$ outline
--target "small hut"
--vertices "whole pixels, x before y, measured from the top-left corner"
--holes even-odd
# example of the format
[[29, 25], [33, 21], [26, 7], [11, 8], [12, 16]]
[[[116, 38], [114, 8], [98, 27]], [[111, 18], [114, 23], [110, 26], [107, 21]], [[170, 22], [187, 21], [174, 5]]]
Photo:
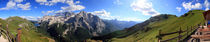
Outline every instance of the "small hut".
[[205, 12], [203, 12], [204, 20], [205, 18], [206, 22], [207, 27], [210, 27], [210, 10], [209, 10]]

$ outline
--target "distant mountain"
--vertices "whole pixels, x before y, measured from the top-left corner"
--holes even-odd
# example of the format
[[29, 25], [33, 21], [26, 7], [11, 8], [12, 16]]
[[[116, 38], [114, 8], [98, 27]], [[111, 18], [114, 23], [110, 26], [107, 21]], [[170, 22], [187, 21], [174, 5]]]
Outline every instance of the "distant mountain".
[[104, 22], [97, 16], [90, 14], [92, 13], [87, 13], [83, 11], [79, 12], [81, 13], [76, 14], [68, 12], [60, 13], [55, 14], [57, 15], [51, 16], [44, 16], [44, 17], [40, 19], [39, 24], [40, 22], [40, 28], [44, 29], [41, 31], [48, 31], [45, 33], [49, 33], [52, 36], [58, 39], [58, 41], [64, 41], [68, 42], [69, 41], [73, 41], [77, 40], [78, 41], [82, 41], [86, 39], [91, 37], [92, 36], [96, 36], [100, 35], [104, 32], [105, 26]]
[[[175, 15], [163, 14], [160, 15], [152, 17], [149, 19], [141, 23], [135, 24], [135, 25], [128, 28], [126, 28], [122, 30], [113, 32], [107, 35], [96, 37], [92, 38], [95, 39], [100, 39], [98, 40], [102, 39], [102, 40], [106, 39], [110, 39], [115, 37], [119, 37], [120, 38], [125, 37], [137, 32], [138, 31], [142, 31], [147, 29], [144, 29], [148, 27], [145, 27], [151, 23], [163, 20], [167, 19], [171, 17], [177, 17]], [[149, 30], [149, 27], [148, 28]]]
[[124, 21], [110, 20], [105, 20], [101, 19], [97, 16], [90, 13], [87, 13], [83, 11], [80, 12], [76, 14], [71, 12], [69, 12], [57, 13], [57, 14], [50, 16], [45, 16], [39, 20], [40, 25], [39, 28], [40, 32], [42, 32], [46, 34], [48, 34], [52, 36], [59, 41], [69, 42], [70, 41], [84, 41], [84, 40], [95, 36], [99, 36], [107, 34], [111, 32], [125, 28], [127, 28], [137, 23], [135, 22], [128, 22]]
[[[156, 16], [152, 17], [149, 19], [141, 23], [139, 23], [129, 28], [127, 28], [123, 30], [113, 32], [107, 35], [96, 37], [91, 38], [97, 40], [102, 40], [112, 42], [122, 42], [120, 41], [127, 42], [136, 42], [140, 41], [147, 42], [156, 42], [157, 40], [157, 35], [159, 34], [159, 30], [162, 30], [162, 32], [167, 33], [174, 32], [178, 31], [181, 26], [182, 30], [186, 30], [188, 28], [193, 26], [193, 27], [198, 25], [199, 24], [203, 24], [205, 22], [203, 16], [203, 14], [201, 14], [205, 11], [201, 10], [192, 10], [179, 17], [175, 16], [176, 15], [163, 14]], [[168, 39], [178, 36], [179, 35], [167, 35], [167, 36], [163, 38], [161, 38], [165, 40]], [[182, 39], [184, 39], [189, 35], [184, 35]], [[176, 42], [173, 40], [169, 41], [172, 42]], [[187, 33], [182, 33], [185, 34]], [[193, 32], [192, 30], [191, 32]]]
[[114, 20], [106, 20], [104, 19], [103, 21], [110, 24], [114, 25], [118, 30], [122, 30], [126, 28], [128, 28], [136, 24], [137, 24], [137, 22], [131, 21], [121, 21], [116, 19]]

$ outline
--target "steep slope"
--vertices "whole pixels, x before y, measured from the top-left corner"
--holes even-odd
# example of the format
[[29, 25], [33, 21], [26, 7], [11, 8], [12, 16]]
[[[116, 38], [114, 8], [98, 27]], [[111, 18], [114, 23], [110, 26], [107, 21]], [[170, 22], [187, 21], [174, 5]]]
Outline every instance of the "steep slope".
[[77, 14], [69, 12], [60, 13], [56, 14], [53, 16], [44, 16], [44, 17], [40, 19], [39, 23], [40, 23], [39, 31], [41, 32], [45, 32], [43, 33], [48, 34], [56, 39], [58, 40], [56, 41], [65, 42], [69, 42], [80, 41], [84, 41], [84, 40], [93, 36], [105, 35], [103, 34], [108, 33], [109, 33], [109, 30], [111, 29], [106, 29], [109, 27], [106, 27], [106, 26], [102, 19], [101, 20], [98, 16], [94, 15], [90, 14], [92, 13], [87, 13], [83, 11], [81, 11], [81, 12]]
[[[143, 22], [135, 25], [129, 28], [127, 28], [123, 30], [113, 32], [107, 35], [104, 35], [104, 36], [94, 37], [92, 39], [96, 39], [96, 40], [99, 39], [99, 40], [102, 39], [102, 40], [106, 40], [106, 39], [115, 38], [116, 37], [116, 38], [123, 38], [126, 37], [138, 31], [142, 31], [145, 30], [146, 31], [150, 29], [150, 27], [146, 27], [149, 24], [154, 22], [157, 22], [157, 21], [165, 20], [169, 18], [177, 17], [173, 15], [168, 15], [168, 14], [162, 14], [163, 15], [155, 16], [155, 17], [151, 17], [150, 19]], [[146, 28], [145, 28], [146, 27]]]
[[40, 19], [39, 23], [40, 23], [39, 29], [38, 30], [43, 33], [49, 35], [53, 37], [58, 41], [63, 42], [68, 42], [72, 41], [70, 42], [79, 41], [83, 41], [87, 39], [92, 37], [104, 35], [114, 31], [119, 30], [123, 28], [127, 28], [137, 23], [135, 22], [129, 21], [131, 22], [125, 21], [109, 20], [105, 20], [101, 19], [97, 16], [90, 13], [87, 13], [83, 11], [82, 11], [78, 13], [68, 12], [58, 13], [54, 15], [50, 16], [44, 16], [44, 17]]
[[[146, 22], [140, 23], [132, 27], [121, 31], [117, 31], [110, 34], [109, 33], [109, 37], [110, 35], [112, 36], [110, 40], [110, 37], [108, 41], [119, 42], [138, 42], [136, 41], [141, 42], [157, 42], [157, 40], [156, 36], [158, 35], [158, 31], [161, 30], [163, 31], [161, 32], [168, 33], [178, 31], [181, 26], [182, 30], [186, 30], [188, 26], [189, 27], [192, 26], [196, 26], [201, 23], [204, 23], [204, 19], [202, 13], [205, 11], [201, 10], [194, 10], [190, 11], [187, 13], [179, 17], [174, 16], [170, 15], [161, 15], [153, 17], [152, 17], [148, 20], [144, 21]], [[178, 36], [179, 35], [173, 34], [175, 35], [169, 35], [162, 38], [164, 40]], [[184, 36], [182, 39], [186, 38], [188, 36]], [[172, 40], [171, 42], [177, 42], [173, 40]], [[158, 18], [159, 17], [161, 18]], [[162, 18], [163, 17], [165, 18]]]
[[[17, 29], [19, 28], [23, 28], [20, 30], [22, 31], [21, 36], [22, 37], [20, 37], [22, 42], [48, 42], [48, 40], [46, 39], [40, 38], [43, 37], [48, 37], [39, 33], [37, 33], [36, 27], [33, 25], [34, 24], [29, 21], [25, 19], [15, 16], [14, 17], [10, 17], [5, 20], [0, 19], [0, 22], [2, 26], [1, 29], [3, 29], [7, 31], [13, 35], [9, 35], [15, 38], [17, 33]], [[8, 27], [7, 29], [7, 25], [8, 23]]]

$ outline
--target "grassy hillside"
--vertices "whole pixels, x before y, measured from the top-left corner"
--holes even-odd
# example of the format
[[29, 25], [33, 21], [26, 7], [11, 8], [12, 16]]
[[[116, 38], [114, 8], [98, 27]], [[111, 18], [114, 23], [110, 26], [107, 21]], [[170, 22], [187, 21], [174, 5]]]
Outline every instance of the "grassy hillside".
[[[162, 32], [167, 33], [178, 31], [181, 26], [182, 30], [186, 30], [188, 26], [189, 27], [192, 26], [196, 26], [201, 23], [204, 23], [204, 19], [202, 13], [205, 11], [201, 10], [194, 10], [190, 11], [187, 13], [179, 17], [170, 16], [166, 18], [168, 19], [163, 19], [159, 21], [157, 21], [151, 22], [146, 25], [142, 27], [138, 26], [139, 25], [141, 24], [138, 24], [132, 27], [127, 30], [119, 31], [117, 31], [109, 35], [112, 35], [112, 37], [115, 37], [108, 40], [110, 41], [115, 42], [157, 42], [157, 38], [155, 37], [159, 34], [159, 30], [162, 30]], [[162, 40], [164, 40], [172, 38], [178, 36], [178, 34], [171, 34], [173, 35], [168, 35], [163, 37]], [[176, 42], [177, 39], [173, 40], [170, 42]], [[187, 37], [188, 36], [185, 36], [180, 39], [183, 39]], [[182, 33], [185, 34], [187, 33]], [[123, 36], [125, 37], [122, 37]]]
[[19, 17], [10, 17], [5, 20], [0, 19], [0, 23], [4, 26], [0, 27], [6, 30], [7, 30], [6, 25], [7, 23], [8, 25], [8, 31], [14, 36], [16, 36], [17, 32], [18, 27], [19, 28], [23, 28], [20, 30], [22, 30], [21, 39], [22, 42], [48, 42], [48, 39], [42, 37], [48, 37], [39, 33], [37, 33], [36, 26], [35, 28], [34, 24], [29, 21], [25, 19], [23, 19]]

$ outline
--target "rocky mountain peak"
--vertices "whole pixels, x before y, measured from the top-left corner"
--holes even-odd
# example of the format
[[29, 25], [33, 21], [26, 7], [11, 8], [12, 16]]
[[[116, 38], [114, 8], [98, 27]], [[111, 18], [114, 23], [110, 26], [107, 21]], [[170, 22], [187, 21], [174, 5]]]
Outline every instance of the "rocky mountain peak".
[[47, 27], [51, 25], [56, 23], [67, 24], [72, 24], [68, 26], [71, 26], [67, 28], [66, 28], [63, 33], [62, 35], [64, 35], [69, 34], [66, 32], [71, 31], [76, 31], [78, 27], [83, 27], [83, 28], [88, 30], [90, 34], [92, 34], [94, 36], [98, 36], [98, 34], [103, 33], [101, 32], [105, 29], [105, 25], [103, 21], [97, 16], [90, 14], [92, 13], [87, 13], [84, 11], [82, 11], [76, 14], [70, 12], [58, 13], [56, 15], [50, 16], [43, 16], [45, 17], [41, 18], [40, 23], [44, 22], [47, 23], [48, 26]]

